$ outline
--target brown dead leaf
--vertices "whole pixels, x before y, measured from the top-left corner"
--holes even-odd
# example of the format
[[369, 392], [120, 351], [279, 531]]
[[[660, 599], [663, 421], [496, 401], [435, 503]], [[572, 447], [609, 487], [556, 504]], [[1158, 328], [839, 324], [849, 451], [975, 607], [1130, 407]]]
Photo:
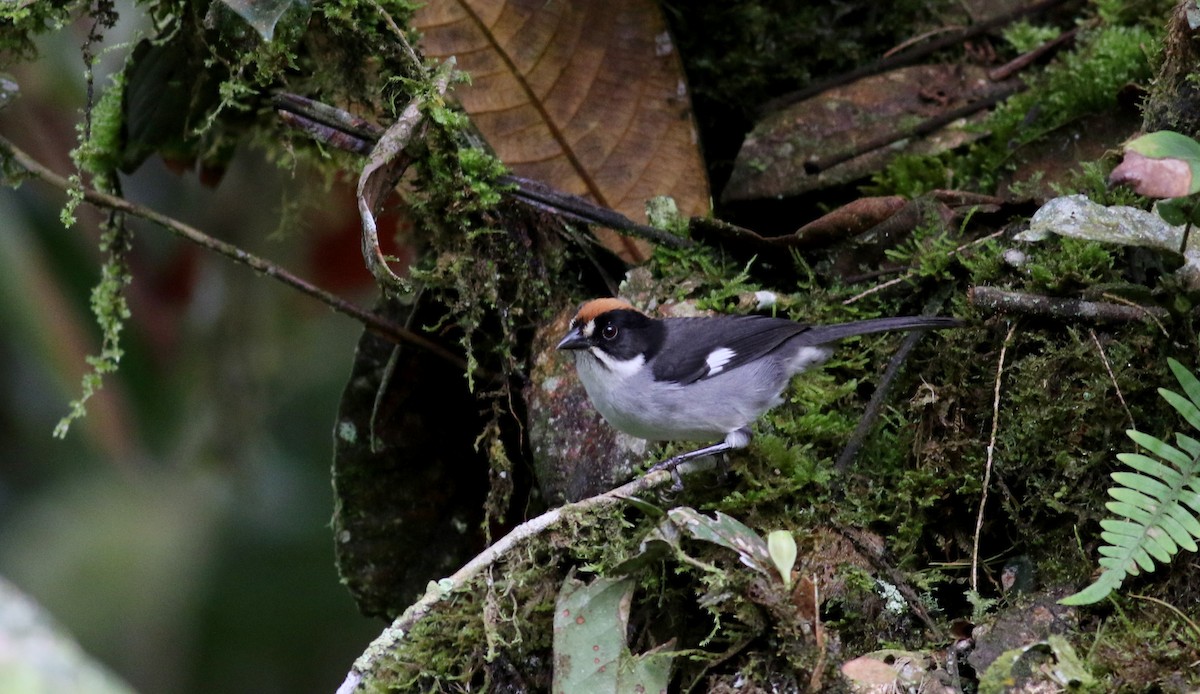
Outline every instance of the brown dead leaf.
[[1166, 198], [1183, 197], [1190, 193], [1192, 181], [1192, 172], [1188, 162], [1175, 158], [1151, 158], [1131, 150], [1125, 152], [1123, 161], [1111, 172], [1109, 180], [1114, 184], [1128, 184], [1140, 195], [1155, 198]]
[[[880, 168], [897, 153], [930, 154], [951, 149], [983, 136], [962, 124], [981, 117], [978, 113], [918, 137], [928, 123], [941, 123], [947, 115], [966, 111], [1013, 87], [1009, 84], [988, 82], [984, 68], [968, 65], [914, 65], [875, 75], [824, 92], [765, 116], [746, 138], [736, 160], [733, 173], [723, 195], [725, 200], [733, 201], [792, 196], [861, 178]], [[833, 163], [813, 170], [813, 163]]]
[[[473, 80], [456, 91], [463, 105], [501, 160], [519, 176], [535, 179], [616, 210], [633, 219], [644, 219], [644, 201], [657, 195], [672, 195], [684, 216], [707, 214], [710, 194], [693, 121], [683, 70], [657, 3], [652, 0], [549, 2], [542, 0], [509, 0], [503, 3], [480, 0], [432, 0], [415, 15], [413, 24], [424, 33], [422, 46], [427, 56], [441, 58], [453, 55]], [[600, 240], [628, 261], [646, 259], [649, 246], [605, 230]]]

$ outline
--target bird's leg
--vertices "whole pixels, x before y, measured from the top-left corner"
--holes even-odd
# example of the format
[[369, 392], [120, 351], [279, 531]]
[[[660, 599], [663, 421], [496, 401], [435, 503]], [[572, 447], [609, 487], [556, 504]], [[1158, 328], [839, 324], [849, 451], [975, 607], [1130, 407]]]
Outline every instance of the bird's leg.
[[747, 446], [751, 437], [751, 433], [748, 428], [741, 428], [729, 433], [723, 441], [700, 449], [680, 454], [656, 464], [648, 470], [647, 474], [660, 470], [670, 470], [675, 476], [677, 485], [681, 486], [678, 477], [675, 473], [676, 468], [682, 463], [694, 459], [709, 456]]

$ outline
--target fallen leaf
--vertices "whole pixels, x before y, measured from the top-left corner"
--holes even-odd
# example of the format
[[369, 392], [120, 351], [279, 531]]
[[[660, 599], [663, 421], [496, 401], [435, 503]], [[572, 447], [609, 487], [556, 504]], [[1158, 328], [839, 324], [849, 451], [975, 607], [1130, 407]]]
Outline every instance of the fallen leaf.
[[738, 520], [720, 512], [715, 512], [715, 518], [711, 518], [689, 507], [677, 507], [668, 511], [669, 522], [674, 523], [684, 532], [695, 539], [712, 543], [735, 551], [742, 563], [767, 576], [771, 576], [774, 572], [767, 545], [760, 535]]
[[[628, 692], [666, 692], [673, 655], [654, 650], [638, 655], [632, 655], [627, 643], [627, 629], [635, 581], [629, 578], [617, 579], [598, 578], [587, 584], [568, 575], [561, 588], [556, 601], [553, 631], [554, 653], [553, 692], [594, 692], [598, 694]], [[671, 647], [670, 641], [659, 648]]]
[[[684, 216], [706, 215], [710, 196], [682, 67], [658, 5], [651, 0], [552, 2], [533, 0], [486, 2], [479, 0], [432, 0], [417, 12], [412, 23], [423, 32], [422, 48], [430, 58], [457, 57], [460, 68], [471, 75], [471, 82], [455, 92], [472, 119], [502, 161], [519, 176], [540, 180], [568, 193], [583, 196], [636, 220], [645, 219], [644, 202], [657, 195], [672, 195]], [[628, 261], [646, 259], [650, 245], [606, 232], [600, 240]]]
[[1138, 137], [1125, 145], [1124, 160], [1110, 173], [1110, 182], [1117, 184], [1129, 184], [1138, 194], [1156, 198], [1170, 198], [1187, 196], [1200, 191], [1200, 153], [1200, 143], [1183, 135], [1170, 131], [1160, 131]]
[[[972, 66], [920, 65], [901, 68], [833, 89], [770, 114], [757, 123], [744, 142], [723, 198], [732, 201], [791, 196], [864, 177], [898, 153], [931, 154], [962, 145], [983, 135], [954, 123], [924, 137], [909, 137], [906, 133], [920, 124], [1011, 87], [988, 82], [984, 69]], [[808, 170], [813, 161], [833, 160], [870, 142], [889, 142], [813, 174]]]
[[[1031, 217], [1029, 229], [1015, 236], [1017, 241], [1038, 242], [1051, 234], [1119, 245], [1152, 248], [1179, 253], [1186, 231], [1185, 225], [1172, 225], [1157, 214], [1126, 206], [1102, 206], [1081, 195], [1070, 195], [1049, 200]], [[1186, 234], [1187, 248], [1182, 250], [1185, 263], [1177, 272], [1190, 288], [1200, 287], [1200, 234]]]
[[882, 694], [900, 691], [917, 691], [927, 694], [949, 694], [956, 690], [950, 685], [948, 673], [939, 667], [932, 657], [923, 652], [886, 649], [866, 654], [845, 662], [841, 667], [842, 674], [850, 681], [852, 691], [862, 694]]

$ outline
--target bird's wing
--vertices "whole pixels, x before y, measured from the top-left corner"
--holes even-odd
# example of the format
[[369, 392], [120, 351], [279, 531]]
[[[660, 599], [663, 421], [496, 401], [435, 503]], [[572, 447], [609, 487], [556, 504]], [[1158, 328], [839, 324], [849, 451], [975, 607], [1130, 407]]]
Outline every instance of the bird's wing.
[[661, 351], [653, 361], [652, 372], [656, 380], [687, 384], [731, 370], [759, 358], [777, 348], [791, 337], [809, 330], [809, 326], [784, 319], [750, 315], [746, 316], [721, 316], [709, 318], [676, 318], [664, 319], [668, 322], [666, 340]]

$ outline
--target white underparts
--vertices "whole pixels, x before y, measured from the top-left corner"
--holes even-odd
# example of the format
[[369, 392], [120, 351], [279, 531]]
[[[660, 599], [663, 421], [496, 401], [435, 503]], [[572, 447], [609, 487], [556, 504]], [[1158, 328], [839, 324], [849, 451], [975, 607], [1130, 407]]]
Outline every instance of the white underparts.
[[714, 375], [722, 371], [725, 365], [735, 356], [735, 352], [728, 348], [722, 347], [714, 350], [707, 356], [706, 361], [709, 371], [708, 375]]
[[644, 355], [639, 355], [627, 360], [621, 360], [616, 358], [597, 347], [590, 347], [589, 352], [595, 357], [610, 371], [622, 378], [627, 378], [635, 375], [642, 370], [645, 363]]
[[818, 365], [826, 361], [832, 353], [832, 349], [826, 345], [802, 347], [788, 364], [791, 375], [800, 373], [813, 366]]
[[734, 449], [745, 448], [749, 443], [751, 436], [748, 430], [744, 429], [738, 429], [727, 434], [725, 438], [724, 443]]

